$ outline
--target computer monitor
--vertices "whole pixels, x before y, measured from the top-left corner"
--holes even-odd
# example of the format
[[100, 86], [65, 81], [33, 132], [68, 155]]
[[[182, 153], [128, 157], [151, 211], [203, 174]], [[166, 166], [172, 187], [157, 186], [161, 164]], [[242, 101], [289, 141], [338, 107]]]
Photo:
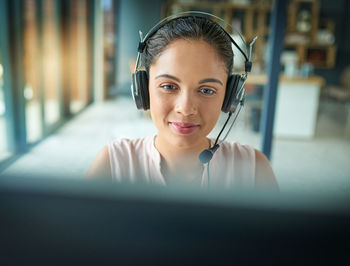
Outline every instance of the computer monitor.
[[274, 193], [251, 191], [214, 190], [174, 187], [145, 186], [83, 180], [53, 179], [18, 177], [0, 177], [0, 265], [184, 265], [317, 265], [324, 264], [335, 265], [343, 259], [348, 260], [350, 232], [348, 198], [332, 196], [303, 195], [296, 193]]

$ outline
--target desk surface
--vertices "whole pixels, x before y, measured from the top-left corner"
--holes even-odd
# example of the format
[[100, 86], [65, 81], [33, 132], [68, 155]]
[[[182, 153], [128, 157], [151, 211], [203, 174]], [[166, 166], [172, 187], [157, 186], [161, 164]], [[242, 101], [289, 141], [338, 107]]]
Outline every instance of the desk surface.
[[[303, 77], [289, 77], [281, 75], [280, 76], [279, 82], [298, 83], [302, 83], [315, 84], [319, 86], [319, 87], [323, 86], [325, 82], [323, 78], [319, 76], [311, 76], [307, 78]], [[267, 75], [265, 74], [250, 74], [247, 79], [246, 84], [251, 85], [265, 85], [267, 82]]]

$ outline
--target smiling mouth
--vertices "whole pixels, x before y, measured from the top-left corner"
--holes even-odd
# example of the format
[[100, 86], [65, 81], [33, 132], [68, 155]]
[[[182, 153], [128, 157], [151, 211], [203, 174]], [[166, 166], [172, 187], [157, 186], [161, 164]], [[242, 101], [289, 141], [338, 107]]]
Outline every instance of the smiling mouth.
[[169, 122], [170, 125], [172, 129], [176, 132], [180, 134], [189, 134], [193, 132], [200, 127], [198, 126], [200, 125], [190, 123], [174, 122]]

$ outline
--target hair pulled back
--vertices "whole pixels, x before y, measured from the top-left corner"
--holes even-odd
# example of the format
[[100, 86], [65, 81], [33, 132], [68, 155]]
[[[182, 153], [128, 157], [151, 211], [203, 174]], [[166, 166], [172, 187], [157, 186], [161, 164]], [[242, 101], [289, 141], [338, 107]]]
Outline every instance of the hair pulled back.
[[150, 67], [171, 42], [179, 39], [200, 40], [204, 40], [214, 48], [219, 56], [225, 64], [227, 72], [230, 76], [233, 65], [233, 54], [231, 41], [224, 30], [216, 23], [207, 18], [190, 16], [188, 17], [182, 17], [172, 20], [164, 25], [152, 36], [148, 39], [145, 51], [144, 63], [148, 74]]

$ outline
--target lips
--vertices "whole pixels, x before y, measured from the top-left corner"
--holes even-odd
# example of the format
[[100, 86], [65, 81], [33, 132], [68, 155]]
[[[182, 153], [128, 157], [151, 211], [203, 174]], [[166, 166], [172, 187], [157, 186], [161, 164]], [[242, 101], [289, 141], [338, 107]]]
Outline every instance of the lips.
[[171, 122], [169, 123], [172, 128], [176, 132], [182, 134], [189, 134], [195, 131], [199, 126], [200, 125], [190, 123], [176, 122]]

